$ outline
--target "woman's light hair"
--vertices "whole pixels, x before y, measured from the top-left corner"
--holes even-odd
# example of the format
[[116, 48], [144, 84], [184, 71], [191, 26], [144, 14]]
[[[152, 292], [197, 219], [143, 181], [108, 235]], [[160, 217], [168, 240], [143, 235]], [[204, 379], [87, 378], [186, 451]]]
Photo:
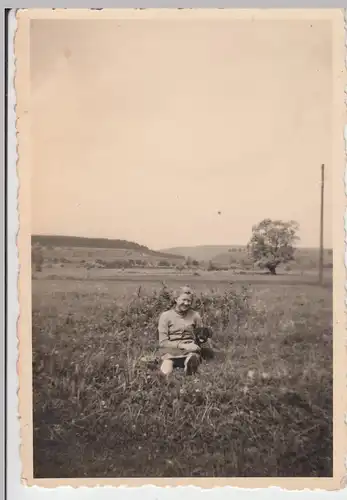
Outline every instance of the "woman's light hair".
[[188, 285], [184, 285], [175, 291], [173, 295], [175, 302], [180, 296], [185, 295], [187, 295], [191, 297], [193, 300], [194, 294], [194, 293], [192, 289]]

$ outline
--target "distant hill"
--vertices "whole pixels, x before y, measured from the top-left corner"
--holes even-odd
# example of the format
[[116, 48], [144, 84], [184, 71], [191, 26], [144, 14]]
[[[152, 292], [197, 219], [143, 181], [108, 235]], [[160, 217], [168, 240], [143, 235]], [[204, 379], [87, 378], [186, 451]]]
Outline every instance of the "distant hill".
[[202, 246], [188, 247], [176, 247], [167, 249], [159, 250], [162, 252], [174, 253], [175, 254], [180, 255], [186, 258], [190, 257], [199, 261], [206, 261], [213, 260], [217, 255], [221, 254], [228, 253], [228, 250], [232, 248], [245, 249], [245, 247], [241, 245], [200, 245]]
[[[184, 256], [185, 258], [190, 257], [199, 261], [202, 262], [212, 261], [219, 264], [228, 264], [231, 260], [238, 261], [247, 258], [247, 247], [244, 245], [201, 245], [203, 246], [187, 247], [174, 247], [160, 251], [172, 253]], [[319, 255], [319, 248], [302, 248], [298, 247], [296, 251], [296, 260], [297, 260], [303, 263], [307, 261], [318, 261]], [[324, 254], [324, 258], [327, 263], [332, 261], [332, 249], [325, 249]]]
[[181, 254], [173, 254], [165, 252], [151, 250], [146, 246], [130, 241], [117, 239], [95, 238], [53, 235], [32, 235], [31, 240], [33, 244], [39, 244], [46, 247], [82, 248], [114, 249], [116, 250], [121, 249], [138, 252], [149, 256], [184, 260]]

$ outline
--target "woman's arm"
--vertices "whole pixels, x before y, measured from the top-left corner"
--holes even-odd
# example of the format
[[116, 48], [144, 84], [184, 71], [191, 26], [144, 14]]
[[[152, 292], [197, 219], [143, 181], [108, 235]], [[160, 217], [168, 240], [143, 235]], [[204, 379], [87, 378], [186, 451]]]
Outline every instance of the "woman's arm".
[[159, 337], [159, 346], [162, 347], [178, 347], [178, 345], [179, 341], [170, 341], [169, 336], [169, 324], [167, 316], [165, 313], [162, 313], [159, 319], [158, 329]]

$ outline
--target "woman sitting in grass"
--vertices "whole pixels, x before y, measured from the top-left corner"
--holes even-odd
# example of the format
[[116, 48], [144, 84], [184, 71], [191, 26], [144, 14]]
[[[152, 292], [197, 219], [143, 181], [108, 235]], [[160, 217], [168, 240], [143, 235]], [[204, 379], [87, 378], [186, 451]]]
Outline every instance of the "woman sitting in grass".
[[159, 350], [161, 354], [162, 363], [160, 369], [163, 374], [168, 375], [172, 372], [175, 367], [184, 367], [185, 373], [189, 375], [196, 372], [201, 360], [200, 353], [201, 349], [196, 342], [196, 328], [202, 328], [202, 320], [198, 312], [192, 309], [193, 297], [193, 291], [188, 287], [183, 287], [175, 302], [174, 306], [169, 310], [162, 313], [159, 320], [158, 331], [159, 329]]

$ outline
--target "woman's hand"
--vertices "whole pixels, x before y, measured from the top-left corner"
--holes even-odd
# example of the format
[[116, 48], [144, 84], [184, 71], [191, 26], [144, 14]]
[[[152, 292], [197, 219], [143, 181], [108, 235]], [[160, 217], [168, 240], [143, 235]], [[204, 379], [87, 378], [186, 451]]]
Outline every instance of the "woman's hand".
[[200, 352], [200, 347], [192, 341], [191, 340], [187, 340], [185, 341], [181, 341], [178, 346], [179, 348], [188, 352]]

